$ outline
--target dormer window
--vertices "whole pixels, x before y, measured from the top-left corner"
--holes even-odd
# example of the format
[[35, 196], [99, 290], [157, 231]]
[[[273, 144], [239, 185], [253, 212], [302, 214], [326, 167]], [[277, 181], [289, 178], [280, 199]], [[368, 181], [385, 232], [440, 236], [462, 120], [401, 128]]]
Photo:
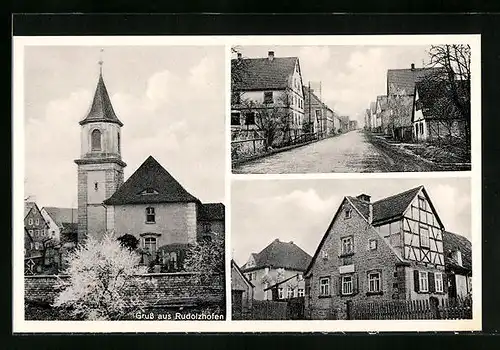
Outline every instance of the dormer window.
[[91, 136], [91, 150], [94, 151], [100, 151], [101, 149], [101, 135], [102, 137], [100, 130], [96, 129], [92, 131]]
[[459, 266], [463, 266], [461, 250], [457, 250], [452, 253], [452, 258], [456, 261]]
[[157, 192], [156, 190], [152, 188], [148, 188], [141, 192], [141, 195], [151, 195], [158, 194], [158, 190]]

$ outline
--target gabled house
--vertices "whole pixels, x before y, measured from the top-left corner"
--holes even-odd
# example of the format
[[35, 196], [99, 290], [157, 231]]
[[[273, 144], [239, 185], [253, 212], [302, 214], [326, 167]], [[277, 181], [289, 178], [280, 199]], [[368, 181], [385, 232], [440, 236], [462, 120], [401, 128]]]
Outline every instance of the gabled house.
[[44, 250], [44, 246], [46, 241], [50, 239], [48, 232], [49, 227], [47, 223], [42, 215], [40, 209], [34, 202], [24, 219], [24, 226], [32, 240], [33, 244], [33, 250], [40, 252]]
[[298, 277], [294, 280], [289, 280], [289, 283], [277, 287], [278, 299], [283, 299], [292, 297], [305, 296], [304, 281], [302, 276], [308, 265], [312, 257], [292, 242], [283, 242], [278, 239], [276, 239], [258, 253], [252, 253], [247, 261], [241, 269], [249, 281], [255, 286], [254, 295], [254, 299], [259, 300], [272, 300], [273, 296], [272, 291], [267, 288], [292, 277]]
[[460, 235], [446, 231], [444, 231], [443, 236], [445, 259], [445, 266], [448, 277], [448, 293], [450, 298], [464, 298], [472, 295], [472, 251], [471, 242], [466, 238]]
[[231, 284], [232, 306], [232, 313], [233, 319], [239, 319], [243, 313], [250, 311], [252, 307], [253, 295], [255, 286], [250, 282], [237, 264], [232, 258], [231, 260]]
[[389, 69], [387, 72], [387, 93], [388, 103], [391, 108], [394, 121], [398, 119], [394, 132], [396, 138], [407, 139], [412, 133], [412, 125], [411, 114], [408, 113], [408, 97], [414, 98], [415, 86], [417, 82], [424, 80], [438, 77], [446, 73], [446, 69], [443, 67], [417, 68], [412, 62], [410, 69]]
[[364, 120], [364, 129], [367, 130], [371, 130], [371, 116], [370, 109], [366, 109], [365, 111]]
[[376, 101], [370, 103], [370, 118], [371, 126], [370, 128], [371, 130], [376, 132], [379, 125], [377, 125], [376, 110]]
[[[77, 243], [78, 212], [77, 208], [42, 207], [41, 213], [48, 225], [48, 233], [50, 238], [57, 242], [65, 241], [67, 243], [71, 242], [75, 244]], [[65, 237], [62, 236], [64, 232]]]
[[335, 112], [324, 103], [323, 103], [319, 97], [315, 94], [313, 89], [306, 86], [304, 86], [304, 102], [305, 100], [304, 116], [306, 123], [310, 120], [313, 125], [313, 132], [319, 134], [321, 138], [330, 135], [339, 129], [340, 124], [338, 118], [335, 118]]
[[443, 243], [444, 226], [424, 186], [420, 186], [371, 203], [370, 195], [362, 194], [356, 197], [346, 196], [341, 203], [319, 245], [304, 275], [306, 282], [306, 309], [311, 319], [327, 319], [336, 317], [335, 312], [349, 301], [353, 303], [368, 301], [377, 301], [398, 299], [407, 300], [418, 300], [427, 299], [431, 296], [442, 299], [447, 298], [447, 284]]
[[[283, 118], [288, 120], [288, 129], [287, 134], [281, 136], [285, 138], [299, 136], [302, 132], [304, 121], [304, 94], [301, 70], [298, 57], [276, 57], [273, 51], [269, 51], [267, 58], [244, 58], [238, 52], [238, 58], [231, 60], [232, 85], [231, 90], [232, 94], [231, 103], [231, 125], [232, 139], [239, 139], [252, 138], [259, 134], [258, 118], [257, 113], [259, 108], [280, 108], [286, 116]], [[257, 108], [250, 108], [253, 103]]]
[[340, 124], [340, 132], [343, 133], [348, 132], [349, 130], [349, 116], [339, 116]]
[[[467, 136], [466, 129], [468, 120], [464, 119], [452, 102], [452, 95], [446, 82], [441, 80], [427, 80], [416, 82], [415, 88], [411, 119], [414, 139], [418, 141], [424, 141], [449, 138], [463, 138]], [[467, 83], [458, 80], [457, 84], [458, 88], [459, 98], [465, 98], [469, 87]]]

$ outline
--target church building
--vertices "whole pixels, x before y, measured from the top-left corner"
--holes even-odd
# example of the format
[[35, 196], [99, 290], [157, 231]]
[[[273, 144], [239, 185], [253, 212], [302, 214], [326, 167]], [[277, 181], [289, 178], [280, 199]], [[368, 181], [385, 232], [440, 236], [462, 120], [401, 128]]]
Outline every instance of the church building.
[[106, 231], [114, 231], [117, 238], [128, 233], [135, 236], [144, 250], [149, 252], [150, 259], [155, 258], [166, 259], [174, 271], [181, 268], [183, 255], [189, 245], [203, 239], [210, 239], [217, 235], [223, 236], [225, 231], [225, 209], [223, 203], [204, 203], [188, 192], [184, 188], [176, 179], [151, 156], [124, 182], [124, 169], [126, 165], [121, 156], [121, 129], [123, 125], [115, 113], [103, 79], [101, 70], [90, 110], [84, 119], [79, 122], [81, 126], [81, 149], [80, 158], [74, 161], [78, 166], [78, 242], [81, 243], [87, 236], [101, 237]]

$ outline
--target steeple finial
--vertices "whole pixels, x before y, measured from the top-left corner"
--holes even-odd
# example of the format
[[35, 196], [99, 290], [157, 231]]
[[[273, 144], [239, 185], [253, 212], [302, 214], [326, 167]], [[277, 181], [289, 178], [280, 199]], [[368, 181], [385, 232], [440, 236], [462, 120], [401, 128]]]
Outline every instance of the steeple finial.
[[100, 54], [100, 58], [98, 62], [98, 63], [100, 66], [100, 75], [102, 75], [102, 67], [103, 63], [102, 54], [104, 51], [103, 47], [102, 49], [101, 47]]

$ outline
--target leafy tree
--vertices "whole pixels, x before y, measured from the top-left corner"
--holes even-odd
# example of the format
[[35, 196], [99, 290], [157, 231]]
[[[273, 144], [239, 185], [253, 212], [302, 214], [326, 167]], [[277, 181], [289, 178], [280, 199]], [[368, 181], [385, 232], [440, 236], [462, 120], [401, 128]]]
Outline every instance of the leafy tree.
[[219, 235], [214, 235], [212, 239], [208, 240], [202, 240], [193, 244], [187, 252], [184, 262], [184, 268], [189, 272], [198, 272], [204, 275], [219, 274], [223, 274], [225, 270], [225, 257], [224, 238]]
[[123, 247], [127, 248], [132, 251], [134, 251], [138, 248], [139, 244], [139, 240], [134, 236], [130, 234], [125, 234], [121, 236], [117, 238], [117, 239]]
[[56, 298], [53, 307], [70, 307], [75, 316], [90, 320], [119, 320], [134, 312], [142, 310], [146, 305], [143, 299], [137, 295], [137, 291], [149, 284], [155, 285], [154, 281], [144, 280], [140, 281], [138, 275], [146, 273], [146, 267], [139, 265], [140, 258], [138, 254], [123, 246], [114, 238], [112, 233], [106, 233], [101, 241], [90, 236], [84, 243], [68, 255], [68, 267], [65, 272], [69, 277], [69, 281], [61, 280], [59, 286], [62, 290]]

